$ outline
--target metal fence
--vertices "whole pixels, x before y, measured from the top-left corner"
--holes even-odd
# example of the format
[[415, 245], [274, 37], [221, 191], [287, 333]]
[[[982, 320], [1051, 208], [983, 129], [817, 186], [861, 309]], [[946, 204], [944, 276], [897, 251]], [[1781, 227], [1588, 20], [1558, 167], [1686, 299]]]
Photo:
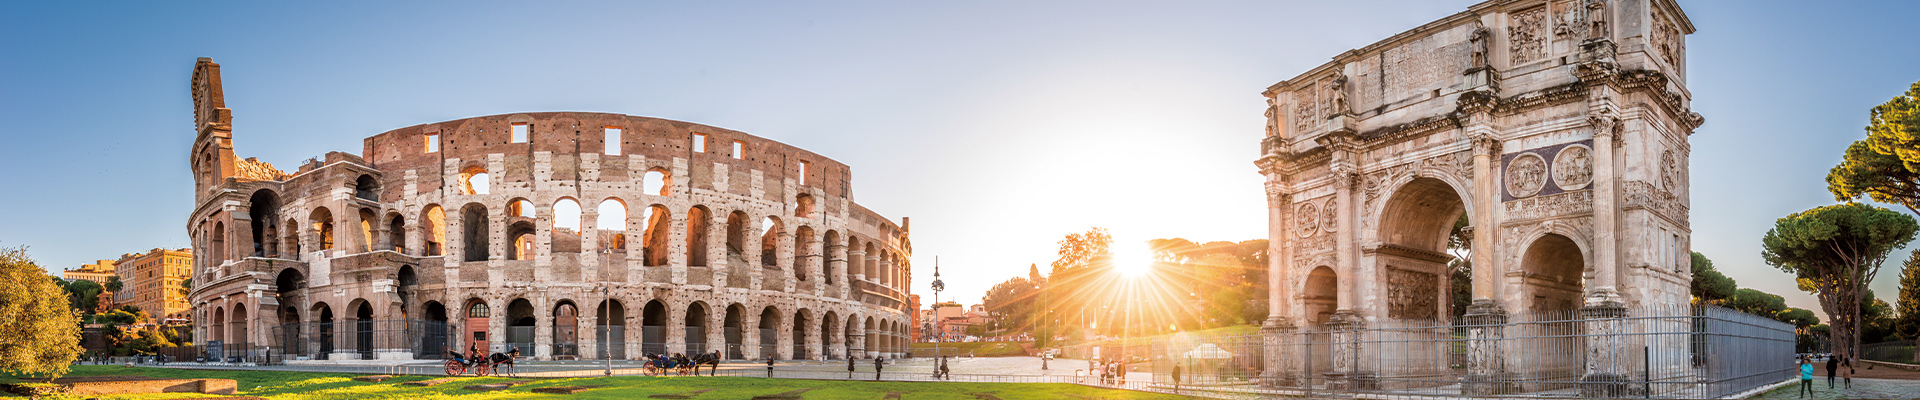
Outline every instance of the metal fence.
[[1920, 364], [1920, 358], [1916, 358], [1916, 342], [1912, 340], [1904, 340], [1862, 345], [1858, 354], [1860, 359], [1887, 362], [1910, 364]]
[[287, 324], [272, 328], [272, 342], [268, 346], [290, 359], [300, 360], [304, 359], [319, 360], [357, 359], [366, 360], [380, 359], [382, 353], [405, 353], [388, 358], [417, 359], [444, 359], [454, 347], [456, 326], [441, 321], [407, 320], [348, 320], [339, 322]]
[[1411, 320], [1388, 320], [1313, 325], [1290, 332], [1237, 336], [1178, 335], [1151, 344], [1152, 349], [1102, 349], [1107, 361], [1127, 361], [1130, 367], [1151, 366], [1154, 384], [1225, 393], [1310, 396], [1315, 392], [1421, 396], [1624, 397], [1707, 398], [1726, 396], [1793, 377], [1793, 328], [1787, 324], [1722, 308], [1681, 306], [1626, 309], [1612, 313], [1578, 310], [1470, 318], [1458, 323]]

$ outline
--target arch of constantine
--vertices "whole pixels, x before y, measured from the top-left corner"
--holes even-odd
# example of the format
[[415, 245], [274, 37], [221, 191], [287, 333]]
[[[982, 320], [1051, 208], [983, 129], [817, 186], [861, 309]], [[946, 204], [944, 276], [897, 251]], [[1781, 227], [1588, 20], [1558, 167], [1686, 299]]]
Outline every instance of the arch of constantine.
[[[1331, 61], [1266, 89], [1268, 126], [1257, 165], [1266, 178], [1271, 238], [1269, 345], [1264, 372], [1270, 387], [1320, 380], [1350, 388], [1385, 388], [1400, 378], [1445, 376], [1446, 360], [1420, 360], [1447, 352], [1411, 351], [1361, 333], [1407, 326], [1459, 326], [1467, 337], [1465, 394], [1499, 394], [1563, 386], [1598, 395], [1623, 395], [1625, 380], [1679, 379], [1694, 374], [1683, 354], [1685, 341], [1628, 341], [1623, 337], [1672, 327], [1632, 318], [1671, 309], [1684, 313], [1690, 300], [1688, 137], [1704, 120], [1690, 109], [1684, 39], [1695, 29], [1673, 0], [1490, 0], [1448, 17], [1334, 57]], [[1470, 249], [1471, 301], [1463, 318], [1452, 315], [1449, 277], [1455, 254], [1461, 247]], [[1517, 322], [1556, 322], [1557, 335], [1503, 328]], [[1508, 336], [1563, 337], [1553, 342], [1530, 342], [1521, 350]], [[1448, 245], [1459, 223], [1468, 246]], [[1304, 330], [1328, 332], [1325, 337], [1292, 334]]]
[[331, 152], [287, 173], [259, 160], [235, 156], [230, 111], [224, 104], [218, 64], [202, 57], [195, 66], [191, 84], [198, 135], [191, 155], [196, 205], [187, 222], [196, 257], [191, 292], [196, 333], [215, 358], [274, 356], [311, 360], [443, 358], [449, 351], [518, 349], [536, 359], [636, 358], [646, 353], [721, 353], [728, 359], [831, 359], [904, 355], [907, 346], [911, 243], [907, 218], [894, 222], [851, 201], [851, 169], [824, 156], [745, 133], [686, 122], [605, 113], [545, 112], [485, 116], [411, 126], [368, 137], [361, 155]]

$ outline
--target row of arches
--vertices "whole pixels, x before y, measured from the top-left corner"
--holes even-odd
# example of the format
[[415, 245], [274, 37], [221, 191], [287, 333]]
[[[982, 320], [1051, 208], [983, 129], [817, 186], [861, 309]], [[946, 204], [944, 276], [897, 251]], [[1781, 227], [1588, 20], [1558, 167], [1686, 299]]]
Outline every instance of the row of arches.
[[[389, 250], [417, 256], [448, 256], [450, 222], [456, 222], [463, 242], [458, 244], [462, 261], [485, 261], [493, 257], [493, 225], [503, 224], [504, 260], [529, 260], [541, 254], [590, 252], [627, 254], [629, 224], [637, 231], [638, 258], [643, 266], [669, 266], [674, 244], [683, 245], [679, 262], [688, 266], [711, 266], [716, 257], [732, 258], [732, 263], [758, 264], [764, 268], [788, 270], [788, 275], [799, 281], [814, 279], [813, 270], [836, 267], [829, 260], [846, 260], [840, 271], [819, 271], [828, 286], [862, 277], [884, 286], [905, 286], [908, 259], [872, 242], [847, 235], [841, 230], [817, 230], [805, 223], [789, 231], [781, 217], [766, 214], [756, 220], [743, 210], [718, 213], [703, 204], [689, 207], [678, 216], [664, 204], [653, 204], [639, 210], [638, 218], [630, 219], [626, 200], [616, 197], [603, 198], [589, 214], [574, 198], [562, 197], [543, 207], [521, 197], [506, 202], [503, 215], [492, 214], [485, 203], [468, 203], [459, 209], [455, 221], [449, 221], [447, 211], [436, 204], [427, 205], [413, 221], [393, 210], [378, 218], [372, 208], [355, 207], [347, 216], [337, 217], [327, 206], [313, 207], [303, 222], [294, 218], [281, 219], [281, 201], [272, 190], [260, 189], [249, 198], [250, 238], [251, 257], [289, 258], [310, 250], [333, 250], [340, 246], [336, 239], [346, 238], [346, 252]], [[227, 260], [227, 232], [223, 223], [216, 221], [202, 230], [205, 265], [219, 265]], [[797, 213], [813, 213], [811, 196], [802, 196]], [[356, 235], [341, 235], [336, 226], [340, 221], [354, 227]], [[540, 246], [540, 232], [550, 233], [546, 247]], [[717, 251], [709, 244], [723, 239], [725, 246]], [[591, 225], [595, 234], [589, 244], [586, 226]], [[204, 267], [210, 280], [218, 274]]]
[[[270, 344], [296, 355], [324, 357], [353, 352], [366, 359], [376, 358], [375, 352], [410, 352], [414, 358], [438, 358], [469, 346], [497, 353], [517, 348], [529, 356], [545, 359], [631, 359], [647, 354], [699, 353], [718, 352], [727, 359], [835, 359], [897, 356], [907, 352], [907, 323], [892, 318], [843, 314], [837, 310], [819, 311], [804, 307], [786, 308], [774, 305], [751, 307], [741, 303], [727, 303], [719, 309], [702, 300], [675, 306], [657, 298], [646, 301], [630, 319], [629, 305], [616, 298], [590, 302], [586, 311], [574, 299], [561, 299], [537, 306], [532, 299], [517, 297], [491, 301], [469, 297], [460, 308], [451, 311], [439, 301], [426, 301], [417, 309], [420, 315], [378, 315], [372, 303], [360, 298], [347, 301], [346, 313], [337, 315], [333, 305], [323, 301], [302, 306], [284, 305], [274, 316], [280, 322], [266, 338]], [[245, 348], [253, 343], [248, 328], [251, 321], [244, 304], [212, 307], [205, 333], [210, 339]]]

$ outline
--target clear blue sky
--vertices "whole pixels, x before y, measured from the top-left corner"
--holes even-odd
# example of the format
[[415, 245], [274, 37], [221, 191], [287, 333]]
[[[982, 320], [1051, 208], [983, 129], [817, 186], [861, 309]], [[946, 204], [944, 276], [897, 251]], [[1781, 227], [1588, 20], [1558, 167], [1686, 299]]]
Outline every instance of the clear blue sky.
[[[1231, 2], [568, 2], [564, 3], [350, 2], [189, 3], [185, 2], [8, 2], [0, 5], [0, 121], [0, 246], [27, 245], [44, 266], [55, 270], [155, 247], [186, 247], [185, 219], [192, 206], [187, 154], [193, 135], [187, 81], [196, 56], [222, 63], [228, 104], [234, 111], [237, 152], [288, 168], [329, 151], [359, 152], [364, 136], [421, 123], [517, 111], [602, 111], [685, 120], [737, 129], [816, 151], [853, 166], [856, 201], [891, 217], [913, 217], [917, 292], [923, 292], [939, 255], [952, 296], [971, 304], [991, 285], [1053, 259], [1054, 242], [1066, 233], [1104, 225], [1127, 243], [1160, 237], [1234, 241], [1265, 237], [1261, 180], [1252, 166], [1262, 131], [1262, 89], [1349, 50], [1462, 10], [1473, 1]], [[1743, 285], [1785, 295], [1793, 306], [1818, 309], [1786, 276], [1760, 263], [1758, 241], [1777, 216], [1833, 202], [1822, 179], [1849, 142], [1862, 137], [1867, 109], [1899, 93], [1920, 77], [1920, 47], [1907, 43], [1920, 2], [1851, 2], [1838, 6], [1780, 1], [1682, 1], [1700, 32], [1689, 37], [1690, 90], [1707, 123], [1693, 137], [1693, 244]], [[1888, 271], [1873, 287], [1890, 297], [1898, 278]]]

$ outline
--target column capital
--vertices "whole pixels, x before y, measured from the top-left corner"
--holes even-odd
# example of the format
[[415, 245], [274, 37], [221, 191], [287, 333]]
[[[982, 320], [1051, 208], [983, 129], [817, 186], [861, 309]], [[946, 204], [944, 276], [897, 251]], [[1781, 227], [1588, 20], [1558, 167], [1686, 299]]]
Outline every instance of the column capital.
[[1474, 155], [1497, 155], [1501, 150], [1501, 141], [1488, 134], [1476, 134], [1469, 138], [1473, 148]]

